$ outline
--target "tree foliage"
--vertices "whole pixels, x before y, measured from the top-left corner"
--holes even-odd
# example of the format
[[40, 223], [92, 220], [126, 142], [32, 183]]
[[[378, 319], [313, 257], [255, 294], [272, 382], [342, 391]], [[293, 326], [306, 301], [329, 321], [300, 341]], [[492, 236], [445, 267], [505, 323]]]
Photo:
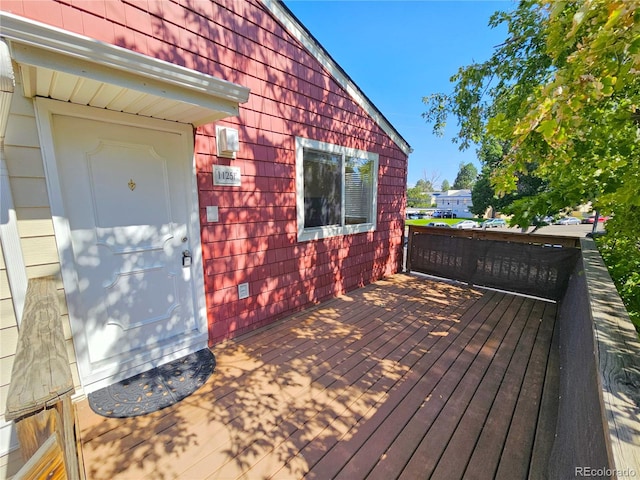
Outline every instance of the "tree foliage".
[[434, 188], [432, 182], [428, 180], [423, 179], [419, 179], [416, 183], [415, 187], [419, 189], [421, 192], [426, 193], [433, 192]]
[[[640, 333], [640, 250], [637, 245], [640, 237], [640, 228], [635, 221], [636, 226], [635, 231], [629, 231], [625, 234], [607, 235], [597, 238], [597, 243], [600, 251], [618, 291], [625, 304], [630, 318]], [[616, 223], [623, 221], [625, 229], [633, 226], [632, 222], [624, 222], [622, 212], [618, 212], [616, 216], [607, 222], [607, 229], [615, 228], [618, 232], [621, 227], [616, 227]]]
[[541, 182], [534, 194], [510, 199], [509, 207], [515, 224], [529, 226], [539, 215], [591, 202], [594, 209], [616, 218], [606, 226], [613, 243], [632, 249], [635, 255], [640, 247], [636, 226], [640, 211], [640, 0], [522, 0], [513, 11], [495, 13], [490, 20], [490, 26], [506, 25], [508, 37], [487, 61], [462, 67], [453, 78], [453, 94], [435, 94], [424, 98], [428, 108], [423, 117], [434, 124], [434, 132], [441, 134], [449, 114], [457, 117], [459, 129], [456, 139], [462, 149], [491, 136], [509, 147], [501, 159], [485, 173], [497, 195], [507, 199], [521, 188], [523, 177], [533, 176]]
[[444, 179], [441, 184], [441, 191], [446, 191], [450, 189], [451, 189], [451, 187], [448, 180], [446, 179]]
[[493, 138], [486, 136], [477, 152], [479, 159], [483, 166], [477, 180], [473, 186], [472, 191], [472, 206], [469, 210], [476, 215], [484, 215], [488, 208], [492, 208], [494, 212], [499, 211], [503, 211], [510, 203], [512, 199], [510, 195], [499, 197], [496, 193], [491, 181], [491, 176], [492, 172], [500, 162], [504, 156], [505, 146]]
[[536, 215], [549, 208], [557, 210], [591, 201], [603, 214], [615, 213], [616, 205], [640, 204], [640, 180], [638, 119], [640, 108], [640, 12], [638, 0], [591, 0], [571, 1], [525, 0], [513, 12], [498, 12], [491, 17], [490, 25], [506, 24], [509, 33], [507, 39], [486, 62], [463, 67], [452, 79], [455, 85], [452, 95], [436, 94], [425, 98], [428, 108], [424, 118], [433, 122], [436, 133], [441, 133], [449, 114], [457, 116], [460, 128], [456, 139], [464, 149], [489, 135], [509, 144], [511, 148], [491, 170], [491, 183], [499, 196], [517, 191], [520, 176], [533, 172], [549, 186], [534, 196], [517, 200], [514, 210], [519, 224], [528, 225]]
[[[493, 210], [508, 214], [517, 215], [518, 209], [523, 201], [528, 201], [544, 193], [547, 189], [547, 183], [535, 174], [536, 164], [532, 163], [528, 167], [526, 173], [518, 172], [516, 189], [508, 194], [497, 195], [491, 179], [493, 173], [509, 150], [508, 144], [502, 143], [492, 137], [486, 136], [478, 151], [478, 157], [484, 166], [472, 190], [472, 201], [473, 205], [471, 212], [477, 215], [482, 215], [490, 206]], [[539, 214], [530, 222], [537, 227], [547, 224], [541, 220], [546, 216], [555, 214], [550, 205], [541, 205], [536, 210]]]
[[414, 187], [407, 189], [407, 207], [431, 207], [431, 195], [430, 193], [434, 191], [433, 185], [431, 181], [424, 179], [419, 179]]
[[457, 190], [462, 189], [471, 189], [477, 178], [478, 174], [477, 168], [471, 162], [467, 163], [461, 162], [459, 165], [459, 170], [453, 184], [453, 189]]

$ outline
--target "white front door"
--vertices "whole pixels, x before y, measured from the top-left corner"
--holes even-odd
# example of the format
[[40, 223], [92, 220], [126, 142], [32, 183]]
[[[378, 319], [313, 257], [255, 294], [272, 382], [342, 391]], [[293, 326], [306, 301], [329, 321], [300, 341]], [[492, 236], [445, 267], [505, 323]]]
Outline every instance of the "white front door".
[[[56, 232], [59, 247], [70, 250], [62, 266], [76, 350], [83, 384], [87, 393], [98, 388], [206, 346], [206, 322], [197, 296], [205, 295], [201, 283], [195, 280], [203, 266], [191, 263], [199, 251], [200, 239], [197, 223], [197, 204], [193, 198], [192, 133], [190, 127], [162, 122], [136, 122], [128, 125], [58, 114], [49, 115], [62, 206], [68, 225], [68, 232]], [[79, 109], [85, 113], [96, 109]], [[147, 125], [163, 126], [160, 130]], [[109, 119], [119, 117], [109, 113]]]

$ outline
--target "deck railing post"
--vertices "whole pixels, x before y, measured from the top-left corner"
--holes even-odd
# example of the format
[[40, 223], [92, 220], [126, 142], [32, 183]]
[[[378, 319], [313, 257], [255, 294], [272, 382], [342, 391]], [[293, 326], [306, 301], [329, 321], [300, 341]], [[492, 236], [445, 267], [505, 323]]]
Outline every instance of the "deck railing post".
[[75, 424], [71, 401], [74, 389], [60, 316], [55, 277], [29, 279], [25, 300], [25, 306], [18, 337], [18, 344], [13, 366], [7, 398], [6, 419], [15, 421], [22, 453], [26, 463], [15, 478], [29, 478], [38, 472], [38, 478], [48, 478], [60, 474], [63, 468], [68, 479], [79, 479], [80, 475], [75, 436]]

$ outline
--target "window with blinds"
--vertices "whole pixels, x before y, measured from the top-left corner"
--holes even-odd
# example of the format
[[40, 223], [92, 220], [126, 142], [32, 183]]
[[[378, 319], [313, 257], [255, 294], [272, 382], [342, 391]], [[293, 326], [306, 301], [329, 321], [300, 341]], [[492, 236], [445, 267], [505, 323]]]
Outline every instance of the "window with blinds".
[[296, 142], [298, 217], [298, 236], [300, 241], [374, 230], [376, 222], [378, 155], [367, 152], [297, 137]]

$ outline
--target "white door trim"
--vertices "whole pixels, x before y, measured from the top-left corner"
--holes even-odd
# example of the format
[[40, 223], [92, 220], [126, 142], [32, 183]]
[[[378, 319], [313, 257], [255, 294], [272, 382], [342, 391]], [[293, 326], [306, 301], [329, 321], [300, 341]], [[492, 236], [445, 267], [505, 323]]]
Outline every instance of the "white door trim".
[[[69, 308], [69, 314], [75, 350], [83, 388], [86, 394], [101, 387], [179, 357], [206, 347], [208, 336], [201, 243], [198, 194], [193, 139], [193, 126], [170, 122], [57, 101], [43, 98], [35, 98], [35, 109], [45, 171], [46, 180], [56, 241], [61, 264], [61, 273]], [[64, 206], [58, 169], [56, 160], [53, 133], [53, 115], [82, 118], [120, 125], [140, 127], [182, 135], [184, 139], [184, 159], [191, 159], [191, 194], [188, 200], [190, 207], [189, 219], [190, 239], [189, 247], [192, 253], [192, 271], [195, 318], [198, 334], [186, 348], [155, 361], [151, 357], [142, 359], [133, 372], [129, 369], [122, 372], [115, 372], [107, 379], [89, 384], [83, 379], [90, 374], [90, 363], [85, 338], [80, 333], [83, 327], [82, 320], [74, 317], [73, 306], [79, 299], [78, 279], [74, 266], [74, 258], [71, 246], [71, 232]]]

